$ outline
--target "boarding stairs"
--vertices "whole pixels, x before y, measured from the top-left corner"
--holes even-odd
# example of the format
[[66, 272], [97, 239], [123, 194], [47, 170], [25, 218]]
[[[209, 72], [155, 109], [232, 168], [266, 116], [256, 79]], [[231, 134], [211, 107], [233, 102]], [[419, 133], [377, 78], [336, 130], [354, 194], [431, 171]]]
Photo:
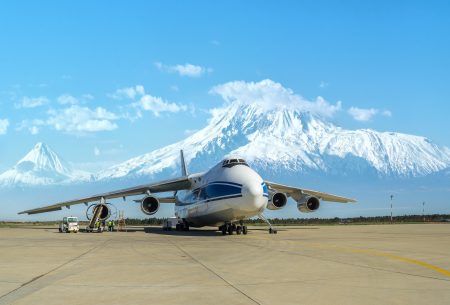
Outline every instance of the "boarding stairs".
[[91, 218], [88, 226], [86, 229], [91, 232], [98, 228], [95, 227], [98, 220], [99, 222], [100, 214], [101, 216], [103, 210], [105, 207], [105, 206], [100, 204], [95, 206], [94, 209], [92, 218]]

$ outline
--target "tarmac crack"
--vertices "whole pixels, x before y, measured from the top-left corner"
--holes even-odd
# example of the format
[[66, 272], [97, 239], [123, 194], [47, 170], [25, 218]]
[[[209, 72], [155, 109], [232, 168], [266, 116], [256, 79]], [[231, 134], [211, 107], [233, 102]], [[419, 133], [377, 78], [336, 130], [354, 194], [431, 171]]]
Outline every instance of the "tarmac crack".
[[166, 238], [166, 239], [180, 251], [190, 258], [192, 260], [217, 277], [227, 284], [228, 286], [232, 288], [255, 304], [261, 305], [261, 303], [256, 300], [240, 289], [232, 283], [216, 272], [211, 268], [206, 265], [192, 255], [170, 239]]
[[79, 259], [89, 253], [97, 249], [110, 240], [106, 240], [101, 244], [91, 248], [77, 256], [50, 270], [49, 271], [35, 277], [13, 290], [1, 296], [0, 297], [0, 305], [9, 305], [13, 302], [19, 299], [36, 292], [42, 289], [52, 283], [56, 281], [64, 278], [74, 273], [68, 274], [51, 274], [69, 264]]

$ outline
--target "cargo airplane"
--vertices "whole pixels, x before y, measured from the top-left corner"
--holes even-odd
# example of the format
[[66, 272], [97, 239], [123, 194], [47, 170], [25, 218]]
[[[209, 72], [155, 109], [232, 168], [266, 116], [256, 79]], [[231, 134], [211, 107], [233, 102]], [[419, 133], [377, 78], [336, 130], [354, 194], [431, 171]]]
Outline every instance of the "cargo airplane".
[[[180, 220], [177, 229], [182, 230], [189, 230], [190, 227], [217, 226], [223, 234], [247, 234], [247, 228], [244, 224], [244, 220], [257, 216], [268, 223], [270, 233], [276, 233], [276, 231], [262, 214], [265, 209], [278, 210], [286, 206], [289, 196], [296, 201], [298, 210], [302, 212], [314, 212], [319, 208], [321, 200], [333, 202], [347, 203], [355, 202], [355, 200], [321, 192], [289, 186], [264, 180], [241, 157], [228, 157], [207, 171], [202, 173], [188, 174], [183, 152], [180, 150], [182, 177], [148, 184], [63, 202], [39, 208], [23, 211], [18, 214], [34, 214], [60, 210], [64, 207], [83, 203], [87, 206], [89, 202], [96, 202], [95, 206], [105, 206], [103, 219], [109, 217], [110, 210], [105, 200], [122, 197], [125, 201], [128, 196], [144, 195], [141, 200], [134, 200], [140, 203], [143, 214], [152, 215], [158, 211], [161, 203], [175, 203], [175, 216]], [[169, 197], [157, 197], [155, 193], [175, 192]]]

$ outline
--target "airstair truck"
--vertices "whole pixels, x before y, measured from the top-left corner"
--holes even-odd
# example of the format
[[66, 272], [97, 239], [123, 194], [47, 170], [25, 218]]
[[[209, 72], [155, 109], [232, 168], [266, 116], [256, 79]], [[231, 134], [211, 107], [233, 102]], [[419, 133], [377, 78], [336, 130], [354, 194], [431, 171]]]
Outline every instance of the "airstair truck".
[[62, 222], [60, 223], [59, 228], [59, 232], [64, 233], [68, 233], [72, 232], [77, 233], [79, 230], [78, 218], [76, 217], [64, 217]]

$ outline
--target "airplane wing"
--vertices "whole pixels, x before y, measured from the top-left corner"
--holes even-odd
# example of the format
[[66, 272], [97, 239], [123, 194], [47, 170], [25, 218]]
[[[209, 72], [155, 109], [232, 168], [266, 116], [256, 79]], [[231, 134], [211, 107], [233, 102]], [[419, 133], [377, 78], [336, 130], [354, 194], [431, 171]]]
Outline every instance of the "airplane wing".
[[292, 198], [297, 201], [301, 199], [304, 195], [308, 195], [313, 196], [325, 201], [344, 203], [348, 203], [357, 202], [353, 199], [347, 198], [330, 194], [325, 193], [311, 190], [298, 188], [272, 182], [268, 181], [264, 181], [268, 187], [284, 193]]
[[[93, 201], [97, 201], [130, 196], [146, 194], [147, 192], [154, 193], [165, 192], [182, 190], [191, 188], [191, 183], [187, 176], [184, 177], [157, 182], [152, 184], [148, 184], [101, 194], [98, 194], [93, 196], [66, 201], [43, 207], [20, 212], [17, 214], [35, 214], [47, 212], [60, 210], [64, 207], [71, 208], [69, 206], [83, 203], [86, 204]], [[161, 202], [165, 203], [168, 202], [174, 202], [174, 197], [162, 198]]]

